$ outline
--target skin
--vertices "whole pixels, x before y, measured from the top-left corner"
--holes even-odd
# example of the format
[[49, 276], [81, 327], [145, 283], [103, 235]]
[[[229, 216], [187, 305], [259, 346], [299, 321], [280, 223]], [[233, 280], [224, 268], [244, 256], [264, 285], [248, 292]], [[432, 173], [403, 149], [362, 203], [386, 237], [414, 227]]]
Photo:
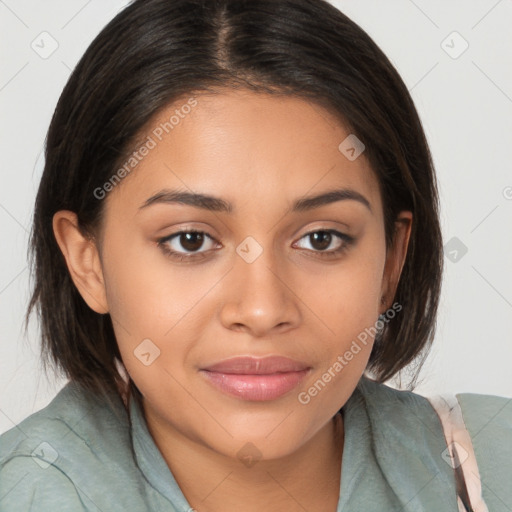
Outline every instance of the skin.
[[[390, 307], [406, 255], [412, 220], [411, 212], [401, 212], [397, 220], [394, 245], [386, 252], [382, 204], [377, 180], [364, 154], [351, 162], [337, 148], [350, 132], [323, 108], [298, 98], [225, 90], [220, 95], [197, 95], [197, 104], [105, 199], [106, 212], [100, 235], [91, 239], [80, 234], [74, 212], [60, 211], [54, 217], [54, 232], [77, 288], [93, 311], [111, 314], [124, 365], [144, 397], [144, 411], [149, 430], [191, 506], [198, 511], [334, 511], [338, 502], [344, 428], [339, 410], [350, 397], [368, 362], [373, 339], [306, 405], [298, 401], [299, 392], [308, 390], [366, 328], [374, 325], [379, 315]], [[263, 402], [247, 401], [221, 393], [198, 372], [200, 368], [236, 355], [282, 355], [307, 362], [313, 369], [297, 388], [277, 399]], [[233, 204], [233, 212], [212, 212], [188, 205], [159, 203], [140, 209], [146, 200], [163, 189], [177, 189], [215, 195]], [[212, 236], [195, 244], [203, 258], [181, 261], [171, 259], [157, 243], [162, 238], [191, 227]], [[295, 200], [337, 188], [352, 188], [368, 200], [371, 210], [357, 200], [340, 200], [308, 211], [293, 213], [287, 211]], [[340, 255], [321, 257], [322, 246], [307, 234], [333, 228], [356, 239]], [[161, 353], [148, 367], [133, 354], [143, 339], [150, 339]], [[250, 235], [264, 251], [250, 264], [235, 250]], [[255, 445], [257, 462], [248, 468], [236, 454], [248, 443]], [[169, 106], [156, 117], [145, 135], [167, 119], [186, 99]], [[183, 254], [192, 253], [179, 235], [166, 245]], [[335, 250], [346, 242], [333, 235], [327, 250]]]

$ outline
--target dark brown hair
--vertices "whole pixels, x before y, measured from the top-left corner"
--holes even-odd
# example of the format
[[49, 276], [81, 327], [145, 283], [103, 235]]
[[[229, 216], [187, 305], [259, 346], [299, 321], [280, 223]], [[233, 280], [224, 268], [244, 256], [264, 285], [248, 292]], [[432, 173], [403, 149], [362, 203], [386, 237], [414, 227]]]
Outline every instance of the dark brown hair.
[[[60, 97], [46, 139], [45, 166], [37, 195], [31, 240], [31, 260], [35, 284], [26, 319], [36, 307], [41, 321], [43, 361], [95, 393], [117, 392], [121, 380], [113, 360], [120, 357], [110, 315], [97, 314], [88, 307], [73, 284], [52, 230], [52, 217], [59, 209], [74, 210], [84, 231], [92, 233], [100, 226], [104, 203], [93, 192], [107, 182], [142, 131], [160, 110], [181, 97], [227, 88], [247, 88], [253, 91], [301, 97], [326, 108], [366, 145], [365, 153], [378, 179], [384, 207], [386, 242], [390, 246], [397, 212], [410, 209], [414, 216], [408, 254], [394, 299], [403, 309], [377, 336], [367, 369], [380, 381], [387, 380], [413, 361], [420, 368], [434, 336], [440, 291], [443, 262], [436, 179], [428, 144], [411, 96], [395, 68], [366, 32], [328, 2], [321, 0], [136, 0], [123, 10], [95, 38], [73, 72]], [[139, 393], [131, 382], [131, 392]]]

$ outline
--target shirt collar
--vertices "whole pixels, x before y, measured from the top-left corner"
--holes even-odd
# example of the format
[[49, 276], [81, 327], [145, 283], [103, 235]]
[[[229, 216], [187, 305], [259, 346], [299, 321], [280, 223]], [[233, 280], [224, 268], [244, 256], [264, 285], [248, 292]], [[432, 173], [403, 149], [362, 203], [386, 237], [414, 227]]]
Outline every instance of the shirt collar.
[[129, 410], [130, 418], [132, 426], [131, 433], [132, 443], [137, 464], [146, 478], [150, 485], [154, 488], [172, 504], [177, 511], [182, 512], [189, 512], [193, 509], [187, 501], [173, 475], [149, 432], [144, 416], [133, 396], [131, 396]]
[[371, 509], [428, 512], [432, 510], [458, 511], [453, 470], [443, 459], [443, 452], [446, 448], [446, 443], [439, 419], [426, 398], [413, 392], [396, 390], [388, 386], [363, 377], [344, 407], [345, 437], [338, 511]]

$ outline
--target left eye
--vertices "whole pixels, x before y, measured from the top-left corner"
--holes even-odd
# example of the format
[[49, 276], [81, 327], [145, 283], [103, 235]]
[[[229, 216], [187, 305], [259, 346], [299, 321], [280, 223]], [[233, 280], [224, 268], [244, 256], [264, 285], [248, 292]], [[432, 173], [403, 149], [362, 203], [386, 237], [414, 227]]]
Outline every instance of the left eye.
[[[318, 230], [306, 234], [301, 239], [309, 240], [311, 245], [313, 245], [312, 249], [307, 249], [317, 252], [336, 253], [345, 249], [353, 239], [347, 235], [346, 235], [335, 230]], [[342, 242], [338, 242], [337, 247], [329, 248], [336, 238]]]

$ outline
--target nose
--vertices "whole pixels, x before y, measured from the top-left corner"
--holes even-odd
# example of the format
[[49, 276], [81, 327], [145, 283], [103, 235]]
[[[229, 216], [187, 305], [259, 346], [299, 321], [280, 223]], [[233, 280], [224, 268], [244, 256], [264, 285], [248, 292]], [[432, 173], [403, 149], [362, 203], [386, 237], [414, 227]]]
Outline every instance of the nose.
[[264, 250], [261, 254], [253, 261], [237, 254], [233, 268], [227, 277], [224, 299], [220, 314], [222, 325], [231, 330], [244, 331], [255, 337], [262, 337], [296, 328], [301, 321], [300, 300], [297, 295], [297, 284], [292, 277], [291, 267], [287, 267], [285, 259], [278, 259], [273, 255], [271, 250]]

